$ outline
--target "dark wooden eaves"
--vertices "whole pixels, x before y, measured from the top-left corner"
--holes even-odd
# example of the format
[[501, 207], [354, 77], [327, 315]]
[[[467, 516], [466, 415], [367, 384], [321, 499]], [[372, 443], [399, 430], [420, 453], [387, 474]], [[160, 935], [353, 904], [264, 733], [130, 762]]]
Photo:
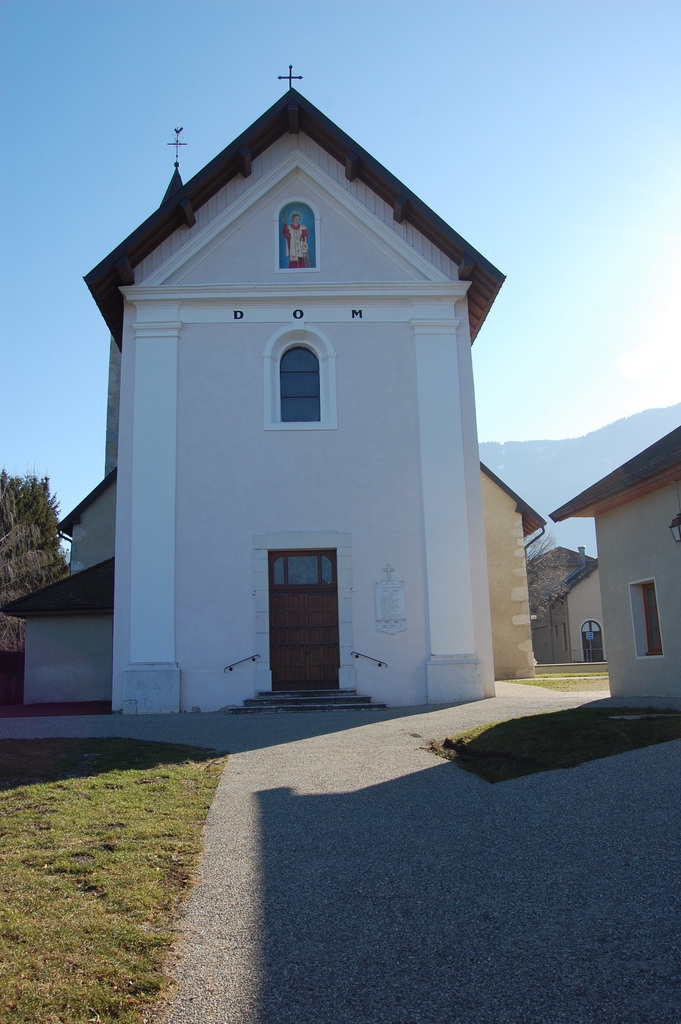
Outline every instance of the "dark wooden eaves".
[[119, 290], [122, 265], [125, 277], [152, 252], [178, 228], [191, 226], [196, 212], [231, 179], [240, 174], [248, 177], [251, 163], [280, 137], [291, 132], [304, 132], [342, 165], [349, 180], [360, 179], [392, 208], [397, 222], [409, 222], [457, 265], [472, 284], [467, 294], [472, 340], [476, 336], [505, 278], [503, 274], [489, 262], [383, 166], [293, 88], [190, 180], [165, 200], [160, 207], [84, 278], [117, 344], [122, 345], [123, 301]]
[[112, 484], [116, 480], [117, 474], [117, 468], [114, 468], [69, 514], [62, 518], [58, 525], [59, 532], [65, 536], [71, 538], [73, 534], [73, 526], [80, 522], [81, 514], [94, 502], [96, 498]]
[[592, 517], [642, 497], [675, 481], [681, 481], [681, 430], [680, 426], [550, 514], [550, 518], [556, 523], [571, 517]]
[[541, 528], [546, 525], [546, 520], [528, 504], [502, 480], [481, 461], [480, 466], [482, 472], [516, 503], [516, 512], [522, 516], [523, 536], [527, 537]]

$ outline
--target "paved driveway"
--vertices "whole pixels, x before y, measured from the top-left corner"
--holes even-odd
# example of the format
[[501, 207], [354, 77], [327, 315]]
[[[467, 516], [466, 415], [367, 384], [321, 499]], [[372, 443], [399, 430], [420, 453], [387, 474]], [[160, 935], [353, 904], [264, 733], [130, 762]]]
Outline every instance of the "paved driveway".
[[427, 753], [425, 742], [479, 722], [588, 702], [601, 694], [563, 695], [533, 687], [501, 686], [496, 699], [457, 707], [364, 713], [262, 716], [184, 715], [175, 717], [17, 720], [0, 722], [0, 735], [126, 735], [200, 743], [232, 751], [208, 818], [205, 855], [200, 879], [180, 920], [175, 974], [179, 986], [167, 1012], [167, 1024], [495, 1024], [680, 1024], [680, 899], [681, 743], [667, 744], [564, 771], [537, 775], [492, 786]]

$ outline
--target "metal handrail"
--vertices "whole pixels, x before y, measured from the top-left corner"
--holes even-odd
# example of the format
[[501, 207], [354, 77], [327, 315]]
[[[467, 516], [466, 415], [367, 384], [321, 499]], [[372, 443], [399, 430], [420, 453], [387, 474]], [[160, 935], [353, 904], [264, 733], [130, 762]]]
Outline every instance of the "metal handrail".
[[232, 671], [234, 667], [246, 662], [251, 661], [255, 662], [260, 657], [257, 653], [256, 655], [250, 656], [240, 660], [227, 666], [223, 670], [223, 672]]
[[361, 657], [376, 663], [378, 667], [387, 667], [387, 663], [371, 657], [361, 653], [362, 652], [351, 651], [351, 655], [357, 659]]

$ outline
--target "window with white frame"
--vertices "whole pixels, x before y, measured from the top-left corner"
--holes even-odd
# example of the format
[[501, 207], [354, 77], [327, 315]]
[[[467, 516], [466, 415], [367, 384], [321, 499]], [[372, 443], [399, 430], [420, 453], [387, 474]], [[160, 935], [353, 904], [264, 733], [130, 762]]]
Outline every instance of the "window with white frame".
[[328, 338], [315, 327], [281, 327], [269, 341], [264, 352], [264, 427], [269, 430], [337, 429], [335, 365], [335, 352]]

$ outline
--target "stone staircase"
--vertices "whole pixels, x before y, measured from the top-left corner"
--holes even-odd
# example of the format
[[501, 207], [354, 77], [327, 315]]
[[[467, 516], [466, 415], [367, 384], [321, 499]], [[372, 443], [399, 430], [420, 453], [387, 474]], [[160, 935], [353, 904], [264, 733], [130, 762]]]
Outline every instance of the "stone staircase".
[[263, 691], [257, 692], [254, 698], [244, 700], [242, 707], [230, 708], [229, 714], [280, 713], [286, 713], [320, 711], [369, 711], [387, 708], [384, 703], [374, 702], [371, 697], [359, 695], [355, 690], [310, 690], [306, 691], [287, 691], [283, 692]]

